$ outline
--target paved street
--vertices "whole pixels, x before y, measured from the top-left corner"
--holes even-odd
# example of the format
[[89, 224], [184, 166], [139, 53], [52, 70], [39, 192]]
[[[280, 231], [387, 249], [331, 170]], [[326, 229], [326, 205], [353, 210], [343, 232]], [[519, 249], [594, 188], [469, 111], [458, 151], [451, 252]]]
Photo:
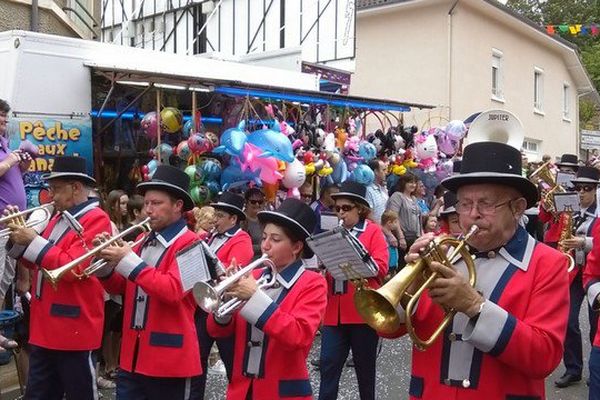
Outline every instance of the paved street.
[[[396, 400], [408, 398], [410, 359], [410, 343], [407, 336], [394, 341], [388, 340], [383, 341], [382, 350], [378, 359], [377, 394], [379, 400]], [[585, 381], [566, 389], [556, 389], [553, 381], [562, 375], [564, 368], [561, 364], [546, 381], [547, 400], [587, 400], [588, 391]], [[358, 399], [358, 393], [355, 375], [353, 368], [345, 368], [343, 372], [339, 396], [339, 400], [351, 400]], [[210, 374], [208, 380], [207, 392], [205, 398], [207, 400], [220, 400], [224, 399], [226, 380], [224, 376]], [[319, 373], [314, 367], [310, 366], [311, 381], [316, 399], [318, 393]], [[582, 311], [580, 320], [585, 338], [588, 334], [587, 317]], [[587, 377], [587, 359], [590, 349], [588, 342], [584, 346], [584, 376]], [[319, 354], [320, 340], [318, 336], [311, 352], [311, 359]], [[103, 391], [105, 400], [111, 400], [115, 399], [113, 391]], [[13, 400], [16, 396], [8, 394], [1, 399]]]

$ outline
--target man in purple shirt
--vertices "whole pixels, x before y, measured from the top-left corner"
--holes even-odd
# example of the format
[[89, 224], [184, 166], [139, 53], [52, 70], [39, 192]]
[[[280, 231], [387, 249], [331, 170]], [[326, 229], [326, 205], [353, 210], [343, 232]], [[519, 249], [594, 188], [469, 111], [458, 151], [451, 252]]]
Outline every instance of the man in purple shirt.
[[[3, 212], [7, 205], [14, 205], [18, 206], [20, 210], [26, 209], [26, 197], [22, 174], [29, 166], [31, 162], [31, 158], [27, 153], [19, 151], [11, 151], [8, 146], [8, 115], [10, 111], [10, 105], [5, 101], [0, 98], [0, 216]], [[14, 277], [15, 271], [15, 260], [6, 257], [6, 253], [5, 246], [8, 238], [0, 238], [0, 301], [3, 301], [7, 289]]]

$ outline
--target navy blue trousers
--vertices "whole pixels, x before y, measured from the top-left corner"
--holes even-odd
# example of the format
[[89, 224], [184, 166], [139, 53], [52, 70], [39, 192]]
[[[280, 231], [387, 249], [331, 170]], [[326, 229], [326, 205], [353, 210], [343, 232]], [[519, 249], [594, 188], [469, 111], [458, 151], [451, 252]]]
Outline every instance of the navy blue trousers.
[[590, 379], [589, 392], [589, 400], [600, 400], [600, 347], [593, 346], [591, 352], [589, 362]]
[[199, 376], [188, 378], [169, 378], [151, 377], [135, 373], [119, 370], [117, 381], [116, 400], [202, 400], [198, 388], [200, 378]]
[[62, 400], [66, 394], [66, 400], [93, 400], [98, 399], [95, 370], [95, 361], [91, 351], [63, 351], [46, 349], [35, 345], [31, 345], [28, 383], [24, 399], [31, 400]]
[[370, 400], [375, 399], [376, 362], [378, 339], [377, 332], [365, 324], [346, 324], [335, 326], [323, 326], [321, 330], [320, 383], [319, 400], [337, 400], [340, 377], [350, 349], [352, 352], [361, 400]]
[[[206, 325], [208, 314], [198, 307], [195, 313], [195, 323], [198, 337], [203, 374], [200, 377], [199, 389], [203, 397], [204, 395], [208, 370], [208, 358], [215, 339], [208, 335]], [[218, 339], [216, 341], [220, 356], [226, 368], [228, 380], [231, 381], [233, 366], [234, 342], [233, 336], [232, 338]]]
[[[583, 268], [578, 267], [578, 272], [570, 287], [570, 308], [567, 329], [564, 346], [564, 354], [563, 359], [566, 369], [566, 374], [577, 376], [581, 376], [583, 367], [582, 341], [579, 318], [582, 303], [586, 297], [582, 282]], [[588, 311], [588, 318], [590, 326], [590, 341], [592, 344], [596, 331], [598, 318], [598, 314], [592, 311], [586, 301], [586, 307]]]

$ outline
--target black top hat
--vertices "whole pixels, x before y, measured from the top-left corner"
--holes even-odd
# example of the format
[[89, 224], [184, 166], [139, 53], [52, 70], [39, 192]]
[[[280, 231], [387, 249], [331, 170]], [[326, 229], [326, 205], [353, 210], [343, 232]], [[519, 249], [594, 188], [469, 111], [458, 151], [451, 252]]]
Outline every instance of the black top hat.
[[[257, 215], [258, 219], [262, 224], [271, 223], [284, 227], [292, 231], [294, 235], [304, 240], [309, 237], [315, 228], [317, 223], [317, 219], [315, 214], [311, 207], [299, 200], [294, 198], [288, 198], [282, 202], [279, 208], [274, 211], [260, 211]], [[303, 258], [309, 258], [313, 256], [312, 250], [305, 243], [303, 253]]]
[[245, 200], [242, 196], [226, 191], [221, 194], [218, 199], [217, 203], [211, 203], [211, 206], [215, 208], [237, 216], [239, 220], [245, 220], [246, 216], [243, 210]]
[[454, 160], [452, 166], [452, 174], [459, 174], [460, 172], [462, 161], [463, 160]]
[[560, 162], [555, 163], [558, 166], [564, 166], [578, 168], [579, 166], [578, 159], [577, 155], [571, 154], [562, 154]]
[[522, 164], [520, 151], [509, 145], [498, 142], [477, 142], [465, 147], [459, 175], [447, 178], [441, 184], [448, 189], [456, 193], [457, 189], [468, 184], [482, 184], [486, 183], [507, 185], [513, 187], [519, 191], [527, 201], [527, 207], [533, 207], [538, 199], [538, 191], [536, 186], [526, 178], [521, 175]]
[[440, 211], [440, 215], [445, 216], [443, 215], [448, 215], [456, 212], [455, 204], [458, 202], [456, 194], [450, 191], [447, 191], [444, 195], [443, 197], [444, 203], [443, 209]]
[[575, 179], [570, 181], [575, 184], [581, 183], [579, 184], [596, 184], [596, 185], [600, 184], [600, 171], [593, 167], [585, 166], [580, 166], [578, 169], [577, 174]]
[[87, 174], [86, 163], [85, 158], [73, 156], [64, 156], [55, 158], [52, 172], [44, 176], [44, 179], [48, 180], [55, 179], [68, 179], [77, 180], [89, 184], [94, 185], [96, 184], [96, 180]]
[[137, 187], [138, 192], [143, 196], [147, 190], [158, 190], [167, 192], [179, 199], [183, 200], [184, 204], [183, 210], [186, 211], [190, 210], [194, 207], [194, 203], [189, 193], [189, 187], [190, 181], [189, 177], [184, 171], [169, 165], [159, 165], [156, 169], [150, 181], [139, 183]]
[[370, 204], [368, 202], [366, 198], [366, 193], [367, 189], [365, 185], [359, 183], [354, 181], [345, 181], [341, 186], [339, 192], [331, 194], [331, 196], [334, 200], [338, 198], [347, 198], [354, 201], [358, 202], [370, 208]]

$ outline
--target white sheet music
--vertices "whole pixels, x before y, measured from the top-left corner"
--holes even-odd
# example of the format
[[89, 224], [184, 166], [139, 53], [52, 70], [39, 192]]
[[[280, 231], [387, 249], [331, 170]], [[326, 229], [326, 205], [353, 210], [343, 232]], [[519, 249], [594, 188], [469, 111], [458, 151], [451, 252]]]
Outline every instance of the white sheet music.
[[308, 246], [313, 250], [330, 274], [337, 280], [346, 280], [364, 278], [376, 276], [378, 269], [375, 263], [361, 245], [348, 231], [341, 227], [336, 227], [335, 229], [310, 237], [307, 241]]
[[330, 213], [325, 212], [321, 213], [321, 218], [320, 225], [322, 230], [326, 231], [331, 230], [339, 226], [339, 220], [337, 216], [337, 215]]
[[554, 198], [555, 208], [557, 212], [562, 212], [568, 210], [568, 211], [579, 212], [581, 209], [580, 205], [580, 201], [578, 193], [574, 192], [568, 192], [566, 193], [558, 193], [554, 194]]
[[177, 253], [176, 259], [180, 273], [182, 286], [184, 291], [185, 292], [193, 288], [196, 283], [209, 281], [211, 278], [203, 249], [200, 241], [198, 241]]
[[559, 171], [558, 170], [556, 177], [556, 183], [566, 188], [571, 188], [573, 187], [573, 183], [571, 181], [576, 178], [576, 174], [571, 172]]

